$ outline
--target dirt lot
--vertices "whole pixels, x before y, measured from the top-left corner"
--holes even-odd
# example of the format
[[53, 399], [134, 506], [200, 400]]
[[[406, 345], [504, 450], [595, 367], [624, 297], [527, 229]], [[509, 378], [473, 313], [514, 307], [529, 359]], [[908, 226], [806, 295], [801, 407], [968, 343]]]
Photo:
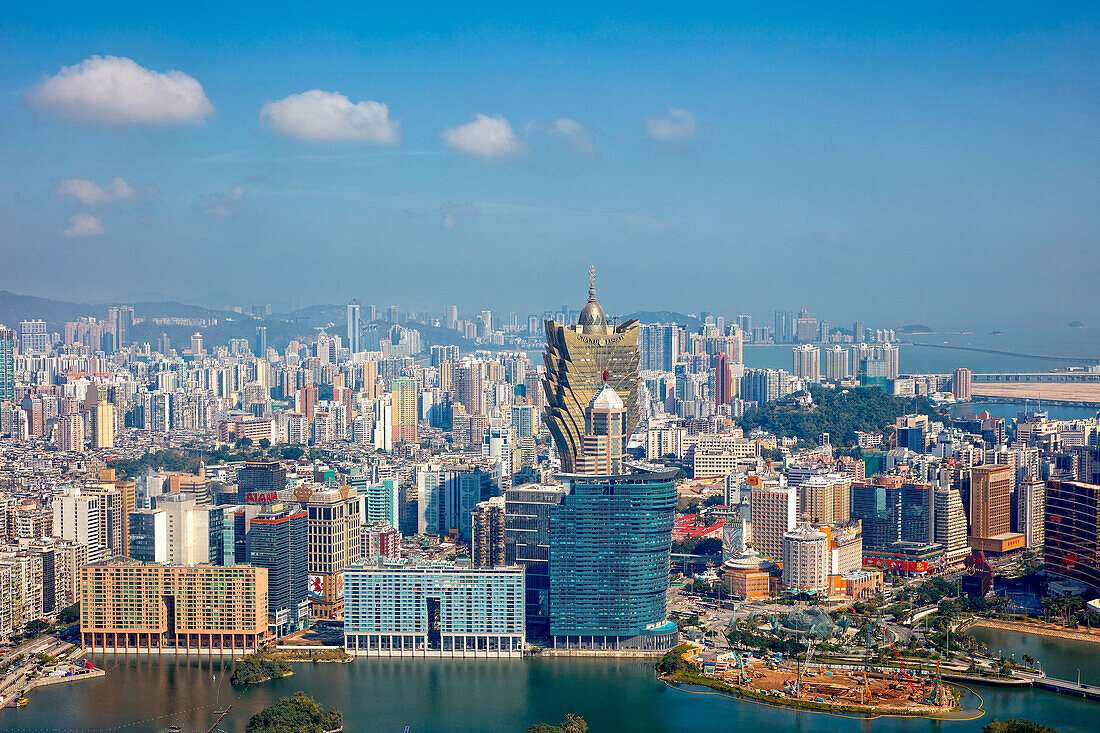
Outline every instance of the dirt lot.
[[[866, 705], [898, 709], [933, 711], [941, 709], [924, 703], [910, 700], [911, 691], [902, 679], [898, 681], [884, 675], [871, 673], [864, 684], [864, 672], [839, 670], [828, 670], [831, 675], [811, 665], [808, 672], [803, 673], [799, 699], [814, 700], [821, 698], [823, 702], [841, 705]], [[783, 665], [771, 670], [762, 660], [753, 660], [747, 669], [750, 680], [746, 686], [758, 692], [777, 690], [784, 693], [786, 697], [795, 697], [794, 689], [797, 679], [797, 669], [792, 665]], [[740, 670], [734, 663], [725, 672], [716, 672], [714, 676], [732, 685], [740, 685]], [[941, 684], [941, 703], [950, 708], [950, 698]], [[931, 690], [922, 690], [921, 682], [913, 681], [922, 700]]]

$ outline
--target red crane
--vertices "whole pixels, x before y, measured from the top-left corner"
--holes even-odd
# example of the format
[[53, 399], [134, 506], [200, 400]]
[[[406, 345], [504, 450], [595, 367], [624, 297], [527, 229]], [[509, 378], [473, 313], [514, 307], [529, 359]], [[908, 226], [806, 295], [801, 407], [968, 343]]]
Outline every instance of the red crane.
[[900, 666], [906, 683], [909, 687], [912, 693], [916, 693], [917, 691], [902, 659], [896, 650], [893, 640], [893, 633], [886, 629], [886, 636], [893, 654], [896, 660]]

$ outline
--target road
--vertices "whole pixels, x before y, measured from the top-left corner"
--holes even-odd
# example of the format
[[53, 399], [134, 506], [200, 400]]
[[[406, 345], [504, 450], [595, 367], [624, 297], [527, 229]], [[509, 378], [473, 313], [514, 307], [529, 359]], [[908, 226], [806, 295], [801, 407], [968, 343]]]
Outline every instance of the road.
[[28, 673], [38, 666], [36, 655], [40, 653], [44, 653], [50, 656], [55, 656], [72, 648], [73, 645], [51, 636], [43, 636], [20, 645], [14, 648], [0, 657], [0, 666], [7, 665], [21, 655], [25, 657], [19, 664], [12, 666], [0, 680], [0, 697], [6, 698], [10, 695], [22, 690], [25, 684], [25, 679]]

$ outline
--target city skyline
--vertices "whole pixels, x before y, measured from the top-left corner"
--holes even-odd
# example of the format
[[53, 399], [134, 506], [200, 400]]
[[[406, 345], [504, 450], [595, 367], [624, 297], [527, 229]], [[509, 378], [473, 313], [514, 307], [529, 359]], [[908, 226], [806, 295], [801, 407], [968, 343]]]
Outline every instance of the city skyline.
[[[0, 29], [0, 46], [10, 61], [0, 73], [0, 155], [12, 173], [0, 187], [0, 226], [7, 235], [4, 288], [20, 293], [107, 301], [134, 292], [201, 303], [230, 292], [254, 300], [290, 291], [305, 304], [365, 297], [421, 309], [442, 303], [483, 304], [478, 292], [492, 292], [493, 308], [518, 311], [529, 300], [552, 302], [590, 262], [608, 274], [626, 247], [638, 253], [600, 283], [609, 306], [645, 290], [654, 310], [765, 312], [790, 305], [820, 310], [843, 293], [837, 319], [872, 309], [897, 322], [971, 320], [997, 327], [997, 315], [1045, 324], [1087, 319], [1089, 274], [1095, 266], [1096, 120], [1096, 15], [1088, 6], [1063, 5], [991, 15], [932, 7], [906, 14], [864, 9], [802, 12], [727, 10], [691, 18], [650, 10], [445, 11], [429, 19], [388, 10], [368, 20], [343, 12], [260, 18], [214, 9], [200, 23], [169, 8], [147, 9], [145, 15], [67, 7], [66, 33], [34, 8], [15, 9]], [[1058, 299], [989, 298], [993, 284], [1060, 292]], [[540, 267], [545, 250], [554, 250], [562, 266], [549, 273]], [[59, 263], [46, 276], [29, 275], [42, 260]], [[145, 80], [153, 98], [126, 93]], [[106, 78], [118, 83], [114, 94], [102, 93]]]

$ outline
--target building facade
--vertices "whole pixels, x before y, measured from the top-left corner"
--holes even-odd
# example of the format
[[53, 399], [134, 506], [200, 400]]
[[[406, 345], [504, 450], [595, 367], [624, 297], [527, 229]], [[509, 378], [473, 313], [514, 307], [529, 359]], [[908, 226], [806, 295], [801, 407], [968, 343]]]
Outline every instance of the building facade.
[[1044, 556], [1046, 572], [1083, 582], [1095, 589], [1100, 589], [1100, 485], [1074, 481], [1049, 480], [1046, 487], [1045, 548]]
[[476, 569], [453, 563], [420, 564], [400, 561], [364, 561], [348, 567], [345, 573], [344, 637], [346, 651], [352, 654], [370, 656], [518, 657], [522, 655], [524, 639], [524, 608], [523, 569], [517, 566]]
[[661, 470], [613, 476], [562, 475], [567, 492], [561, 503], [550, 508], [550, 632], [554, 648], [588, 650], [630, 650], [653, 652], [672, 648], [678, 636], [675, 624], [667, 620], [667, 594], [673, 518], [676, 504], [674, 470]]
[[257, 649], [269, 640], [267, 617], [267, 570], [255, 567], [172, 566], [125, 560], [96, 562], [82, 567], [80, 573], [81, 633], [83, 646], [94, 651], [109, 651], [165, 653], [222, 653], [243, 654]]
[[[576, 459], [583, 452], [582, 439], [585, 429], [585, 412], [588, 405], [605, 384], [615, 390], [626, 407], [625, 434], [627, 439], [639, 419], [638, 396], [638, 371], [640, 355], [638, 347], [638, 323], [634, 319], [612, 327], [595, 298], [594, 275], [592, 273], [588, 301], [581, 312], [576, 326], [568, 326], [552, 321], [546, 321], [547, 349], [544, 358], [546, 369], [543, 384], [546, 399], [545, 420], [555, 443], [563, 472], [572, 474], [576, 469]], [[625, 452], [625, 440], [621, 452]]]

